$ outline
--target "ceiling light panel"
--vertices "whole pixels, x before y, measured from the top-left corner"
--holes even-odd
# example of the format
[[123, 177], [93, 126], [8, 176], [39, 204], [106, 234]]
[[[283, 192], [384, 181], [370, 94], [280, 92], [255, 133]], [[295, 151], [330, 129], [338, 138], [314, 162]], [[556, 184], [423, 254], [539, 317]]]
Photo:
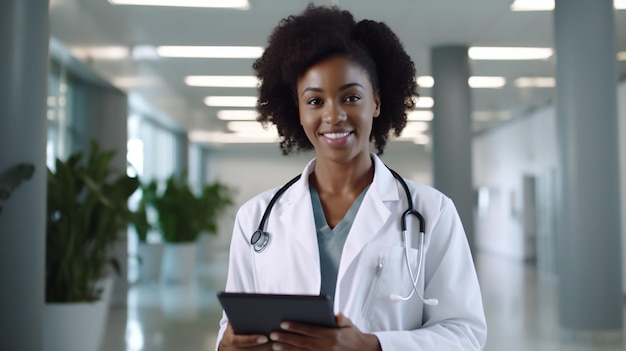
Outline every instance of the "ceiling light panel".
[[160, 57], [179, 58], [230, 58], [251, 59], [255, 59], [261, 56], [264, 50], [264, 47], [252, 46], [159, 46], [157, 49], [157, 53]]
[[415, 104], [415, 108], [432, 108], [434, 104], [434, 101], [432, 97], [422, 96], [417, 96], [415, 97], [414, 98]]
[[432, 76], [420, 76], [416, 78], [416, 81], [419, 87], [424, 88], [432, 88], [434, 85], [434, 80]]
[[[510, 9], [513, 11], [550, 11], [554, 10], [555, 6], [555, 0], [516, 0], [511, 4]], [[622, 10], [626, 9], [626, 0], [614, 0], [614, 8], [618, 10]]]
[[76, 46], [69, 49], [73, 56], [79, 59], [110, 60], [123, 60], [128, 58], [130, 54], [130, 50], [126, 47], [118, 46], [101, 46], [79, 47]]
[[255, 88], [259, 86], [259, 81], [257, 77], [253, 76], [188, 76], [184, 78], [185, 84], [190, 86], [203, 87], [232, 87], [251, 88]]
[[410, 121], [432, 121], [434, 115], [432, 111], [428, 110], [418, 110], [416, 111], [412, 111], [407, 114], [407, 120]]
[[551, 88], [556, 86], [555, 78], [551, 77], [520, 77], [515, 80], [515, 86], [519, 88]]
[[528, 47], [470, 47], [468, 51], [469, 58], [475, 60], [545, 60], [550, 58], [553, 54], [553, 50], [550, 48]]
[[248, 0], [108, 0], [113, 5], [125, 5], [148, 6], [180, 7], [190, 7], [213, 8], [248, 9], [249, 9], [249, 4]]
[[468, 83], [471, 88], [488, 88], [495, 89], [504, 87], [506, 84], [506, 80], [504, 77], [496, 76], [473, 76], [468, 79]]
[[257, 102], [257, 97], [253, 96], [208, 96], [204, 98], [204, 102], [207, 106], [216, 107], [255, 107]]
[[255, 120], [259, 115], [256, 110], [221, 110], [217, 112], [217, 118], [221, 120], [233, 121], [242, 120]]

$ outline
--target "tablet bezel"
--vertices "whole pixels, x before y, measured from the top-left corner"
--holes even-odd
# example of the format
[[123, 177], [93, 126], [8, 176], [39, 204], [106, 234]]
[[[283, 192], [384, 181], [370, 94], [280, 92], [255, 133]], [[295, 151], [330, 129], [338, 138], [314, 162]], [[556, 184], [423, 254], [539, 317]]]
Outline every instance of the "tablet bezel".
[[336, 320], [331, 300], [327, 295], [295, 295], [273, 294], [219, 292], [217, 296], [236, 334], [240, 335], [259, 334], [269, 335], [272, 331], [280, 330], [280, 322], [288, 321], [311, 324], [329, 328], [337, 328]]

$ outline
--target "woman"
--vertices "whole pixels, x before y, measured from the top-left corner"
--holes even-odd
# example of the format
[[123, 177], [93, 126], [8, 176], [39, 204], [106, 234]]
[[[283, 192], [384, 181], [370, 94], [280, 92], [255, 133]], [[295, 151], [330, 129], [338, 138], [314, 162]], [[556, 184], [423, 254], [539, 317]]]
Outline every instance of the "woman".
[[485, 344], [486, 328], [479, 286], [463, 228], [452, 201], [432, 188], [405, 179], [410, 200], [425, 220], [425, 242], [419, 246], [419, 222], [413, 216], [408, 219], [405, 251], [400, 218], [409, 205], [402, 184], [369, 148], [372, 141], [378, 154], [382, 154], [390, 132], [399, 135], [406, 123], [406, 111], [414, 106], [413, 98], [416, 94], [415, 67], [396, 36], [385, 24], [366, 20], [355, 22], [351, 14], [333, 7], [317, 7], [310, 5], [302, 14], [284, 19], [273, 32], [263, 56], [253, 65], [261, 82], [258, 108], [261, 122], [275, 124], [281, 138], [280, 146], [284, 154], [300, 150], [314, 150], [315, 158], [305, 168], [301, 177], [278, 198], [265, 224], [272, 237], [271, 242], [255, 250], [252, 236], [277, 189], [268, 190], [245, 203], [237, 214], [232, 241], [226, 291], [289, 294], [326, 294], [332, 297], [339, 328], [331, 329], [290, 322], [281, 324], [282, 331], [264, 335], [235, 335], [225, 315], [222, 319], [217, 345], [219, 350], [480, 350]]

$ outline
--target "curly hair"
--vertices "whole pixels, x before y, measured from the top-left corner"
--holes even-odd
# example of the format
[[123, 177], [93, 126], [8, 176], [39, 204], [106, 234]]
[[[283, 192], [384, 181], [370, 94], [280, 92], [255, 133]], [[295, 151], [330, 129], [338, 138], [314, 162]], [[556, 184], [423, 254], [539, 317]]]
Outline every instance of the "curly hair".
[[392, 129], [395, 136], [399, 136], [406, 124], [407, 110], [413, 108], [415, 104], [413, 97], [417, 95], [416, 74], [414, 64], [404, 49], [399, 39], [385, 23], [368, 20], [355, 21], [351, 13], [336, 7], [315, 6], [310, 3], [302, 14], [290, 16], [281, 20], [268, 39], [269, 43], [262, 56], [254, 62], [253, 68], [261, 82], [257, 107], [260, 115], [257, 120], [265, 126], [269, 123], [275, 124], [279, 133], [281, 151], [286, 155], [293, 151], [314, 149], [300, 124], [296, 90], [296, 83], [299, 77], [304, 74], [309, 67], [322, 60], [333, 56], [345, 56], [362, 66], [368, 74], [374, 90], [379, 96], [382, 103], [379, 117], [374, 119], [370, 139], [375, 145], [378, 154], [382, 154]]

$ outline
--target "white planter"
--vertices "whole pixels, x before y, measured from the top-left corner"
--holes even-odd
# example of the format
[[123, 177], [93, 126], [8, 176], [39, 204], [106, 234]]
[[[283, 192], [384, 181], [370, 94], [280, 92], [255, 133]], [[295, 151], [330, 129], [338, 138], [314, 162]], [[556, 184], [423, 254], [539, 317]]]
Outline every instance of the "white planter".
[[102, 298], [98, 301], [90, 303], [46, 303], [44, 307], [44, 351], [98, 351], [101, 345], [105, 330], [109, 307], [114, 281], [114, 277], [109, 277], [104, 279], [102, 283], [103, 289]]
[[188, 284], [195, 278], [196, 272], [196, 261], [197, 247], [196, 242], [192, 242], [188, 243], [165, 243], [164, 248], [161, 270], [161, 281], [169, 284]]
[[139, 281], [143, 283], [156, 282], [160, 276], [163, 252], [163, 244], [159, 243], [153, 244], [139, 243], [137, 250], [137, 254], [139, 258]]

